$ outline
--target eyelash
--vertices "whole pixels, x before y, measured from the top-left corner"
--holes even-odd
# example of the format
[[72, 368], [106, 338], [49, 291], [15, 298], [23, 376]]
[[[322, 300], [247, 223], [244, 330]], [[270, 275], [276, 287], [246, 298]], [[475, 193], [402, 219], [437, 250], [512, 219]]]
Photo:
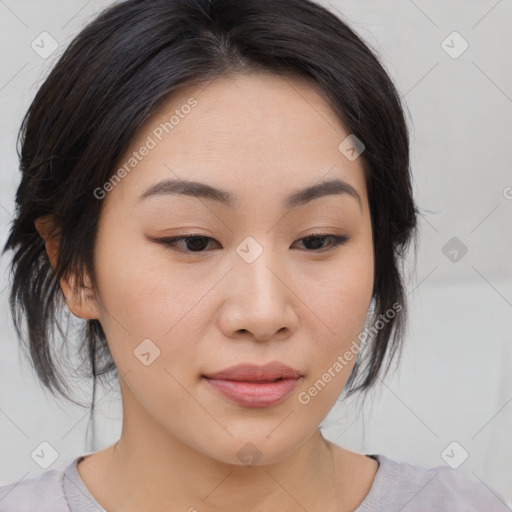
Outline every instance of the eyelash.
[[[308, 250], [305, 252], [321, 253], [328, 252], [346, 243], [350, 238], [346, 236], [341, 236], [329, 233], [313, 233], [296, 241], [302, 241], [310, 239], [322, 238], [334, 240], [332, 244], [326, 248]], [[214, 240], [213, 238], [198, 234], [190, 234], [192, 235], [160, 239], [156, 240], [159, 243], [173, 250], [180, 252], [195, 254], [201, 254], [207, 251], [194, 251], [175, 249], [176, 243], [183, 240], [198, 239], [196, 238]]]

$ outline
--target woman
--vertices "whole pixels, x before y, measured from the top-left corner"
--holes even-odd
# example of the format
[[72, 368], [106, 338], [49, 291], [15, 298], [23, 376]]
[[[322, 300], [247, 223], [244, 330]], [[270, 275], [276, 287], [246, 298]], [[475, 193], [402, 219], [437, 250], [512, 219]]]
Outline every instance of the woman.
[[[127, 0], [108, 9], [85, 28], [71, 44], [35, 97], [22, 126], [21, 169], [24, 175], [16, 196], [18, 211], [5, 250], [13, 250], [12, 313], [20, 340], [27, 342], [34, 366], [45, 387], [72, 400], [52, 349], [63, 300], [72, 314], [85, 321], [81, 347], [93, 378], [119, 378], [123, 408], [123, 434], [113, 446], [74, 459], [64, 470], [50, 470], [33, 479], [0, 487], [0, 510], [105, 511], [338, 511], [510, 510], [493, 491], [447, 467], [425, 469], [376, 454], [356, 454], [324, 439], [318, 427], [341, 394], [367, 393], [388, 369], [402, 342], [407, 310], [400, 266], [415, 232], [418, 212], [412, 197], [407, 126], [396, 89], [373, 53], [346, 24], [321, 6], [307, 0]], [[26, 341], [20, 330], [24, 319], [28, 330]]]

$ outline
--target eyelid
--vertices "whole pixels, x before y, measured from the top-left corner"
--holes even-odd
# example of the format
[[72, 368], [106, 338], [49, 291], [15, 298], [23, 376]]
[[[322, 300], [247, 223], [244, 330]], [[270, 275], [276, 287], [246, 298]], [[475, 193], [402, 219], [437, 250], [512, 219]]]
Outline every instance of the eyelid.
[[[334, 240], [333, 242], [325, 248], [310, 250], [304, 250], [304, 252], [308, 252], [312, 254], [320, 254], [330, 252], [343, 245], [350, 240], [351, 236], [336, 234], [337, 233], [315, 231], [307, 234], [294, 241], [294, 243], [313, 238], [322, 238]], [[193, 251], [176, 249], [176, 243], [183, 240], [196, 238], [200, 238], [217, 241], [213, 238], [201, 233], [187, 233], [178, 236], [152, 239], [154, 241], [170, 249], [181, 253], [193, 255], [199, 255], [206, 254], [207, 250], [201, 251]]]

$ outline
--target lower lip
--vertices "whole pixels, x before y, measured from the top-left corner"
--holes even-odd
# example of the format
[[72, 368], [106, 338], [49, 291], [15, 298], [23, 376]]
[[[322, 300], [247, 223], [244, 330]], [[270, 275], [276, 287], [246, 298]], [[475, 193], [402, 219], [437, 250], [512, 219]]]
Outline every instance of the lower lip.
[[212, 379], [203, 377], [204, 380], [217, 389], [231, 400], [239, 405], [246, 407], [268, 407], [276, 405], [286, 399], [287, 397], [299, 382], [299, 378], [288, 378], [273, 382], [253, 382]]

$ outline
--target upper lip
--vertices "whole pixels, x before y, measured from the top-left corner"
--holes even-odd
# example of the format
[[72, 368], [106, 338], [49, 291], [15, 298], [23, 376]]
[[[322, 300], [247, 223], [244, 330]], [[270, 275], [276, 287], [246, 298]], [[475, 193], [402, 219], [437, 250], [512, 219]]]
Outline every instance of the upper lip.
[[242, 381], [269, 381], [286, 378], [298, 378], [302, 376], [299, 371], [277, 361], [273, 361], [263, 365], [257, 365], [249, 363], [244, 363], [233, 366], [214, 373], [203, 374], [203, 376], [212, 379]]

